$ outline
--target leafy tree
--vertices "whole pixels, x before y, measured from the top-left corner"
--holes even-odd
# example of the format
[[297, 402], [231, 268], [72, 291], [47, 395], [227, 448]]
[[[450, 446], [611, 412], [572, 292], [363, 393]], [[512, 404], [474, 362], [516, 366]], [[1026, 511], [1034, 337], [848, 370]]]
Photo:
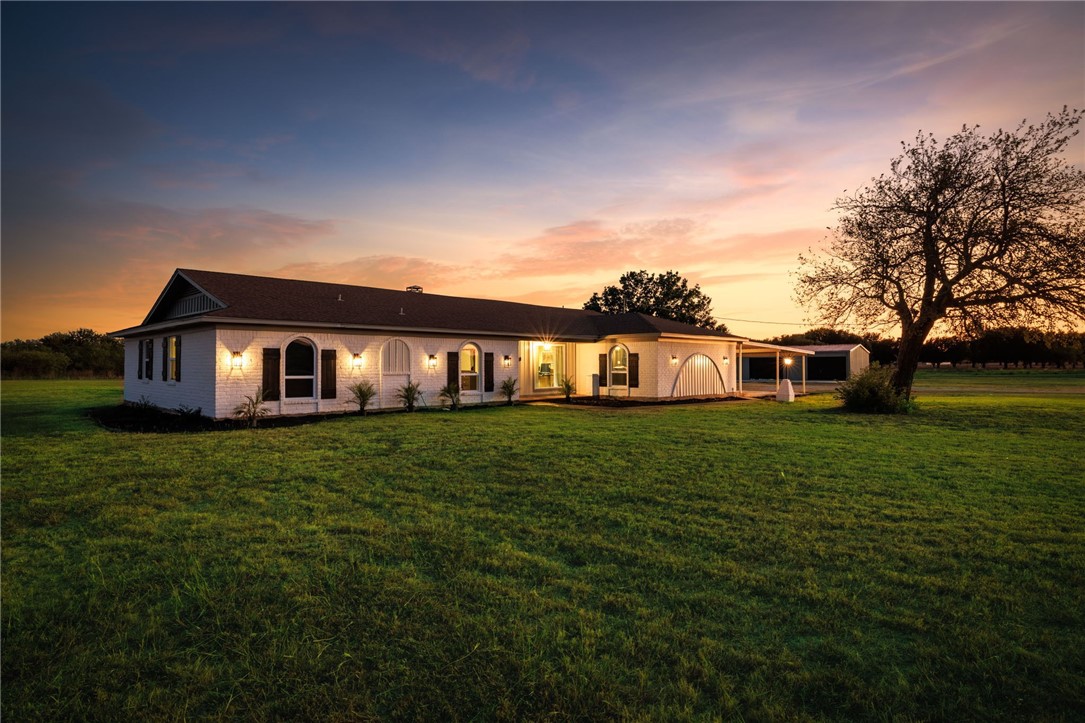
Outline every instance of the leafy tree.
[[690, 288], [687, 280], [676, 272], [670, 271], [659, 274], [650, 274], [644, 270], [627, 272], [620, 277], [618, 286], [608, 286], [600, 293], [596, 293], [583, 305], [584, 309], [611, 314], [638, 312], [719, 331], [724, 334], [729, 333], [725, 325], [716, 321], [711, 312], [711, 299], [702, 292], [698, 283]]
[[892, 386], [907, 399], [924, 342], [939, 321], [962, 333], [988, 327], [1015, 324], [1053, 328], [1085, 315], [1085, 171], [1068, 164], [1062, 156], [1084, 113], [1066, 108], [1037, 125], [1020, 124], [1016, 129], [982, 136], [976, 127], [966, 127], [943, 142], [921, 132], [890, 164], [890, 170], [851, 195], [837, 199], [834, 208], [843, 214], [823, 257], [799, 257], [803, 268], [795, 295], [803, 303], [816, 305], [824, 321], [835, 323], [851, 320], [872, 327], [899, 323], [901, 332]]
[[69, 374], [81, 376], [122, 376], [124, 365], [124, 347], [121, 341], [89, 329], [80, 329], [73, 331], [52, 333], [40, 339], [28, 340], [18, 339], [2, 343], [3, 369], [5, 376], [50, 377]]

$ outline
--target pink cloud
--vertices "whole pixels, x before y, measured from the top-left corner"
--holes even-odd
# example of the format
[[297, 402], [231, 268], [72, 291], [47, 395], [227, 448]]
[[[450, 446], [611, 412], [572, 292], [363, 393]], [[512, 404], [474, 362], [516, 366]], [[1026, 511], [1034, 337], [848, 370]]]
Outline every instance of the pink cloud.
[[215, 208], [192, 211], [182, 211], [144, 204], [120, 204], [118, 218], [97, 229], [94, 235], [99, 243], [116, 247], [138, 255], [169, 255], [175, 257], [181, 253], [213, 256], [242, 257], [254, 251], [278, 248], [291, 248], [305, 245], [320, 237], [332, 234], [335, 230], [334, 222], [327, 220], [314, 220], [253, 208]]
[[445, 264], [416, 257], [385, 255], [373, 255], [340, 262], [298, 262], [279, 267], [270, 273], [274, 276], [385, 288], [400, 289], [413, 284], [421, 285], [428, 290], [436, 292], [442, 288], [470, 277], [474, 267]]

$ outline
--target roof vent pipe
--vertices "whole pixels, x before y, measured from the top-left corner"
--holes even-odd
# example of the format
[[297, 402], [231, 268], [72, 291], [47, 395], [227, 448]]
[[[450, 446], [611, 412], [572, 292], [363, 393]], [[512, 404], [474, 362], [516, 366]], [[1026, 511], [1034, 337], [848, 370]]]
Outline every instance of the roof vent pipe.
[[337, 301], [341, 302], [343, 301], [343, 297], [342, 294], [339, 294], [337, 300]]
[[422, 293], [424, 288], [420, 285], [414, 284], [416, 285], [411, 285], [406, 287], [406, 291], [416, 293]]

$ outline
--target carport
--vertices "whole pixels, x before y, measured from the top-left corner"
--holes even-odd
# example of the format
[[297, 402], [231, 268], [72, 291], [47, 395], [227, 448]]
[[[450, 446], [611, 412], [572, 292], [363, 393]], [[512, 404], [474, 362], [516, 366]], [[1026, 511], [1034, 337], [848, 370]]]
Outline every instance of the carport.
[[[739, 372], [737, 376], [738, 392], [743, 393], [743, 380], [766, 379], [770, 377], [753, 377], [750, 372], [753, 367], [771, 364], [773, 369], [774, 390], [779, 390], [781, 379], [781, 365], [787, 370], [794, 366], [798, 366], [800, 371], [801, 393], [806, 393], [807, 367], [807, 358], [813, 356], [814, 352], [803, 348], [748, 341], [738, 344]], [[785, 374], [791, 374], [788, 370]]]

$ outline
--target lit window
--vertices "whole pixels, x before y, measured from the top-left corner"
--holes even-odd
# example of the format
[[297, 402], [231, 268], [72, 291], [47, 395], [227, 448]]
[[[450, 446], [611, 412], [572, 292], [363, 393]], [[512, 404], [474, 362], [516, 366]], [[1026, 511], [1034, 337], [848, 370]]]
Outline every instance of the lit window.
[[558, 389], [565, 376], [565, 352], [564, 345], [551, 343], [533, 343], [532, 348], [534, 360], [535, 375], [534, 386], [535, 390]]
[[167, 339], [167, 359], [168, 381], [180, 381], [180, 362], [181, 342], [179, 336], [169, 336]]
[[313, 398], [315, 394], [315, 350], [313, 346], [304, 340], [296, 340], [287, 347], [285, 355], [285, 397], [290, 398]]
[[460, 391], [477, 391], [479, 387], [479, 355], [477, 347], [470, 345], [466, 345], [460, 352]]
[[624, 347], [618, 346], [614, 346], [610, 353], [610, 385], [618, 387], [628, 386], [628, 353]]

